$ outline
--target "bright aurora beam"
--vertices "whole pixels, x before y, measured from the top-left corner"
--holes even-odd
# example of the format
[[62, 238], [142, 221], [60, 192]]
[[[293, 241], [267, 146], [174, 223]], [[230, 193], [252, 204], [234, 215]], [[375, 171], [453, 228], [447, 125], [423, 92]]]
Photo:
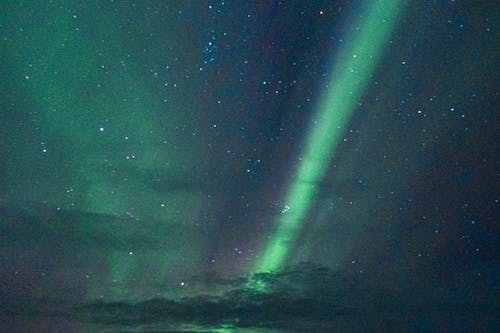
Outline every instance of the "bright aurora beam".
[[336, 148], [343, 135], [358, 102], [370, 80], [376, 68], [379, 59], [395, 25], [401, 9], [401, 0], [381, 0], [379, 1], [367, 1], [371, 7], [367, 8], [366, 15], [361, 16], [358, 29], [353, 29], [353, 33], [347, 41], [348, 45], [340, 55], [334, 61], [326, 93], [321, 103], [302, 154], [302, 161], [299, 165], [286, 198], [287, 211], [280, 216], [277, 222], [277, 230], [270, 240], [254, 267], [254, 272], [267, 272], [277, 270], [283, 266], [307, 216], [309, 209], [318, 189], [318, 183], [322, 180], [335, 153]]

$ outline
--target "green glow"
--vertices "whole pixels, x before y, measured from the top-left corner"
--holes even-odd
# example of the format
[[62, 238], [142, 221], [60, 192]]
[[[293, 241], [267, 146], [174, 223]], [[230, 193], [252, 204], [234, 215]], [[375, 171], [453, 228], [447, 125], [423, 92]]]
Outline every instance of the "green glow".
[[[143, 56], [144, 51], [133, 47], [122, 26], [129, 16], [127, 6], [117, 7], [116, 12], [109, 13], [104, 4], [85, 4], [81, 6], [76, 3], [55, 4], [17, 3], [11, 2], [0, 15], [0, 22], [11, 28], [10, 34], [23, 42], [11, 43], [6, 38], [2, 61], [21, 75], [11, 78], [12, 84], [32, 99], [33, 140], [38, 146], [42, 141], [47, 147], [46, 157], [53, 165], [55, 177], [38, 175], [32, 198], [44, 198], [50, 207], [54, 207], [121, 218], [121, 224], [113, 223], [104, 218], [98, 226], [85, 220], [81, 237], [92, 239], [102, 228], [122, 245], [143, 230], [147, 230], [153, 235], [151, 249], [114, 247], [107, 244], [97, 244], [105, 259], [105, 268], [90, 275], [88, 297], [95, 298], [101, 295], [114, 299], [127, 295], [132, 299], [141, 295], [141, 290], [148, 286], [163, 283], [173, 267], [189, 275], [198, 268], [203, 252], [201, 242], [181, 243], [165, 248], [171, 243], [168, 225], [188, 224], [198, 219], [206, 205], [202, 195], [193, 190], [175, 191], [169, 189], [168, 182], [189, 178], [202, 149], [195, 142], [186, 140], [180, 128], [183, 124], [192, 124], [201, 115], [183, 111], [193, 109], [194, 101], [188, 101], [181, 89], [172, 88], [173, 78], [184, 69], [172, 69], [169, 77], [156, 78], [150, 71], [155, 65], [173, 61], [174, 56], [165, 50]], [[162, 31], [165, 40], [175, 44], [178, 28]], [[18, 170], [16, 166], [26, 164], [22, 158], [15, 155], [9, 170]], [[135, 23], [129, 28], [137, 33], [141, 32], [143, 22]], [[78, 197], [69, 199], [67, 189], [74, 189]], [[148, 271], [154, 266], [154, 273], [141, 278], [141, 272]], [[150, 183], [153, 176], [161, 180], [160, 185]], [[197, 68], [186, 59], [185, 66]], [[37, 189], [53, 189], [38, 194]], [[29, 184], [31, 180], [19, 179]], [[158, 120], [165, 119], [168, 114], [168, 122]]]
[[344, 134], [349, 121], [358, 101], [362, 95], [365, 88], [369, 83], [385, 45], [397, 20], [401, 5], [399, 0], [386, 0], [384, 1], [368, 1], [371, 5], [366, 15], [361, 17], [358, 30], [353, 33], [345, 50], [335, 61], [328, 88], [318, 111], [317, 117], [314, 121], [302, 158], [285, 202], [290, 209], [281, 215], [278, 221], [278, 228], [254, 267], [255, 272], [273, 271], [283, 266], [298, 235], [317, 192], [317, 185], [323, 178], [335, 153], [335, 149]]

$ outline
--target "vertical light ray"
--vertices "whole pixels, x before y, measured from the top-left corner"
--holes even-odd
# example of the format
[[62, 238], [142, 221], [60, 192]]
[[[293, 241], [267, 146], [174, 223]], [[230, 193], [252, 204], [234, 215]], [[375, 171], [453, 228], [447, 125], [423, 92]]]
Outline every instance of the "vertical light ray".
[[397, 20], [401, 5], [401, 0], [379, 0], [370, 2], [365, 15], [361, 17], [359, 25], [354, 28], [344, 52], [336, 58], [327, 90], [311, 128], [311, 132], [307, 139], [301, 162], [297, 170], [285, 201], [288, 209], [280, 217], [277, 223], [277, 230], [270, 240], [254, 267], [254, 272], [272, 271], [280, 268], [285, 263], [292, 246], [304, 223], [304, 220], [317, 193], [318, 183], [322, 180], [335, 153], [336, 148], [345, 131], [356, 105], [376, 68], [380, 56]]

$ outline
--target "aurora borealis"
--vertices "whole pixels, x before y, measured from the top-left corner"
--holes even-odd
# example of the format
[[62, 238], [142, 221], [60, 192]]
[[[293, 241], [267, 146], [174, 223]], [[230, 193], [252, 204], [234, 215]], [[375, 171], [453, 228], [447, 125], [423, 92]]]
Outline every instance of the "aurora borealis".
[[392, 332], [493, 331], [498, 325], [500, 266], [498, 260], [499, 228], [498, 69], [498, 6], [492, 2], [376, 0], [378, 1], [100, 1], [0, 2], [0, 332]]
[[286, 259], [288, 248], [292, 246], [315, 195], [319, 184], [322, 180], [332, 158], [336, 147], [345, 131], [355, 104], [362, 93], [376, 65], [382, 49], [391, 31], [398, 14], [399, 1], [387, 1], [367, 5], [359, 31], [348, 36], [349, 44], [346, 51], [342, 51], [339, 62], [334, 64], [337, 69], [330, 74], [331, 80], [325, 92], [324, 101], [320, 100], [320, 109], [311, 126], [311, 133], [306, 139], [305, 152], [299, 165], [297, 172], [286, 201], [286, 210], [280, 220], [276, 236], [272, 238], [255, 271], [272, 271], [281, 267]]

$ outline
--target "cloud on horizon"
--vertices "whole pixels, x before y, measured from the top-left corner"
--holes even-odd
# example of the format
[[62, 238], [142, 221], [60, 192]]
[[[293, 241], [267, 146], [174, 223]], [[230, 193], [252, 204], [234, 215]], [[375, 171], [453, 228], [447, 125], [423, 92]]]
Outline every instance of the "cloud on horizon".
[[[369, 280], [337, 272], [325, 267], [309, 263], [304, 263], [273, 273], [258, 273], [246, 279], [219, 279], [214, 283], [227, 285], [230, 290], [218, 296], [207, 294], [175, 300], [162, 298], [157, 298], [135, 303], [98, 301], [73, 308], [71, 315], [79, 321], [105, 326], [112, 332], [138, 332], [148, 328], [153, 332], [194, 331], [230, 328], [261, 330], [268, 332], [293, 331], [337, 331], [356, 332], [376, 328], [382, 331], [426, 331], [435, 326], [447, 330], [481, 329], [486, 330], [496, 323], [495, 314], [498, 309], [498, 302], [493, 295], [481, 291], [485, 286], [469, 281], [461, 281], [461, 285], [444, 286], [444, 285], [412, 286], [402, 289], [398, 286], [390, 289], [374, 286]], [[266, 285], [266, 292], [260, 292], [250, 287], [254, 283]]]
[[[484, 269], [480, 279], [471, 272], [461, 272], [445, 278], [437, 277], [424, 283], [413, 283], [405, 277], [394, 277], [382, 284], [369, 275], [354, 275], [311, 263], [302, 263], [271, 273], [260, 273], [245, 277], [231, 278], [215, 275], [208, 279], [196, 277], [189, 280], [189, 288], [193, 288], [192, 296], [175, 299], [156, 298], [131, 302], [120, 301], [110, 302], [100, 300], [78, 305], [65, 299], [20, 297], [16, 294], [1, 293], [0, 302], [0, 325], [12, 332], [48, 332], [59, 331], [80, 333], [99, 332], [116, 333], [149, 332], [153, 333], [180, 332], [355, 332], [376, 331], [380, 332], [493, 331], [500, 323], [497, 315], [500, 309], [498, 298], [500, 292], [497, 266]], [[253, 285], [266, 285], [266, 291], [257, 291]], [[415, 271], [406, 274], [416, 276], [420, 273]], [[206, 289], [216, 293], [201, 292]]]

